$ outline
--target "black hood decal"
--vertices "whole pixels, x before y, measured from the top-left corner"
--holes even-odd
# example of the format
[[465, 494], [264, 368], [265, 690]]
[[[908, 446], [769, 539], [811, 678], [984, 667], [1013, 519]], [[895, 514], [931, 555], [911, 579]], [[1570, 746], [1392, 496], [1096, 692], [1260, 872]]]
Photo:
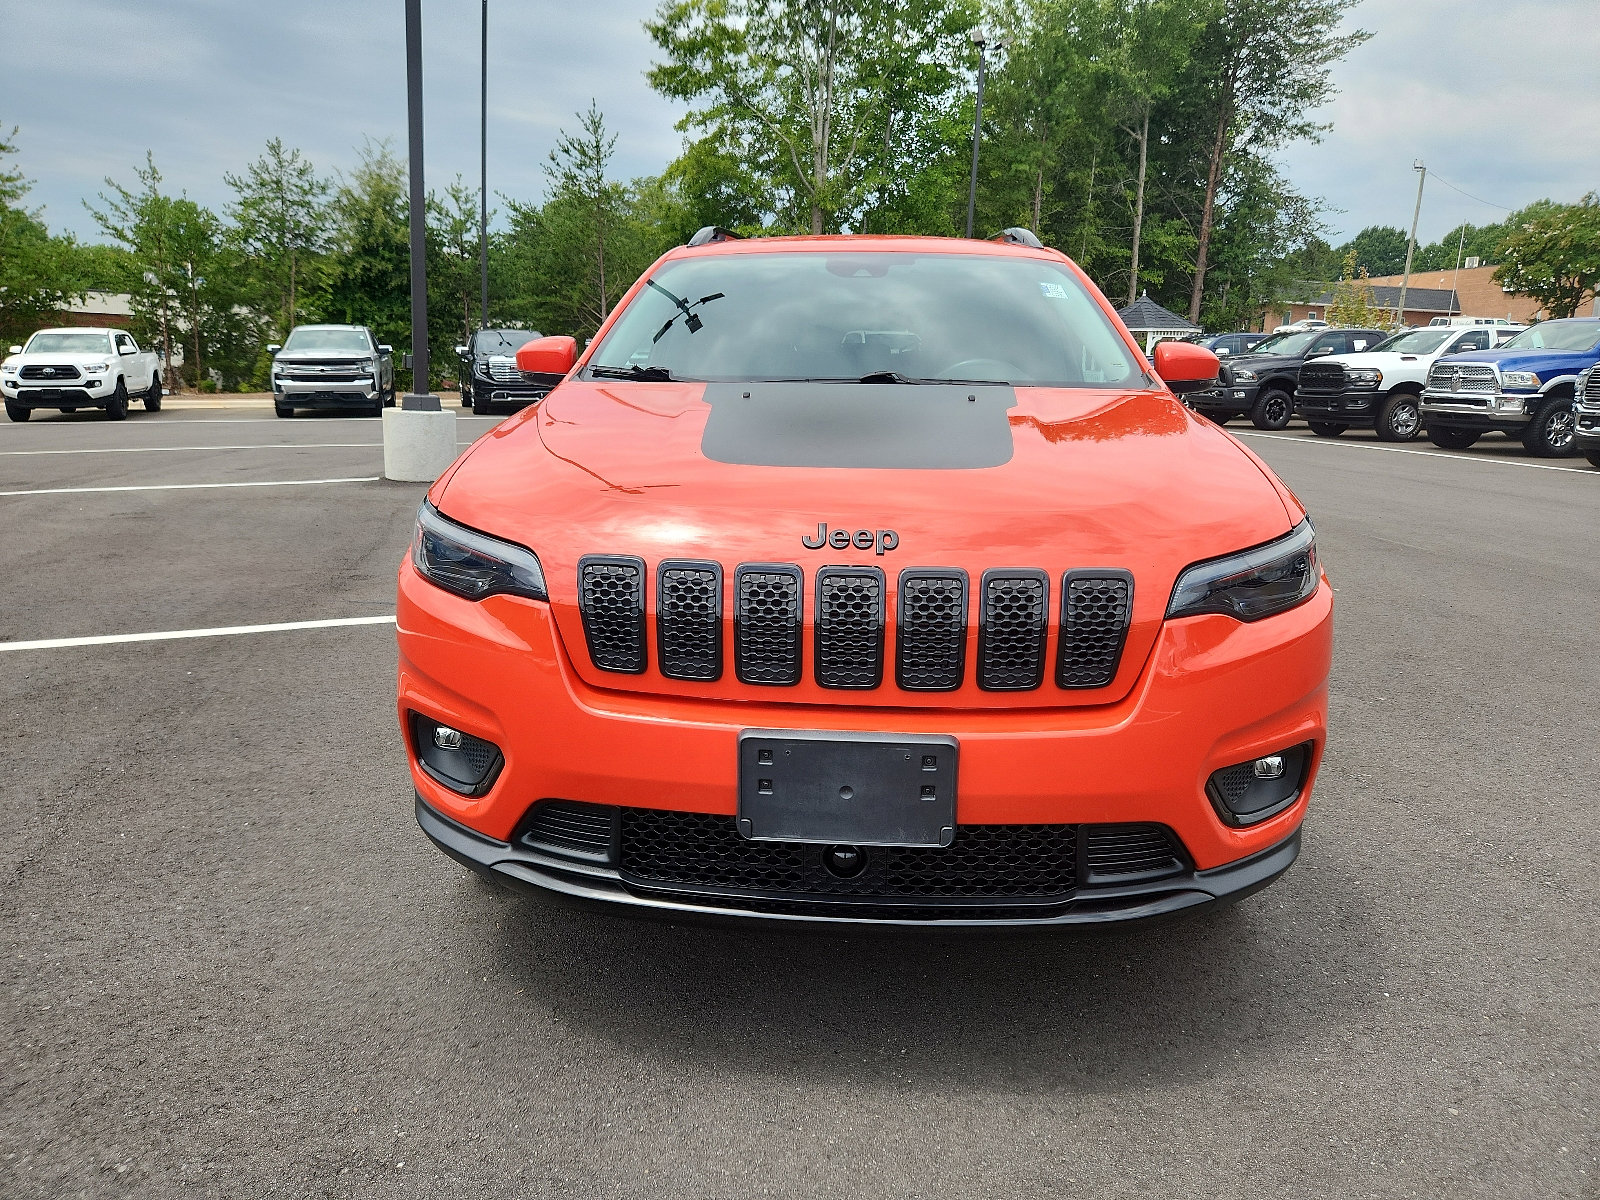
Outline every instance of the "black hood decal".
[[1014, 450], [1009, 413], [1016, 404], [1015, 390], [1009, 385], [784, 382], [780, 383], [707, 384], [703, 398], [712, 408], [702, 439], [702, 453], [711, 460], [740, 465], [875, 469], [974, 469], [1001, 466], [1011, 460]]

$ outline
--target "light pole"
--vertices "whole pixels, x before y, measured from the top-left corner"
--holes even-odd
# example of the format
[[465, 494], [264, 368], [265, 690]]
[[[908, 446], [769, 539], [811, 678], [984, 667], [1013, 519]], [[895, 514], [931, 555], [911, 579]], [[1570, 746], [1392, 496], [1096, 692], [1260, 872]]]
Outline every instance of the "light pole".
[[480, 141], [481, 170], [480, 181], [480, 253], [481, 295], [481, 317], [480, 328], [487, 329], [489, 321], [489, 297], [487, 231], [487, 66], [488, 40], [488, 0], [482, 0], [481, 92]]
[[1419, 173], [1418, 190], [1412, 226], [1408, 243], [1397, 309], [1397, 324], [1405, 326], [1405, 305], [1411, 269], [1426, 173], [1425, 164], [1420, 160], [1415, 160], [1413, 169]]
[[[983, 28], [974, 28], [969, 36], [979, 53], [979, 65], [977, 79], [972, 158], [966, 226], [966, 237], [971, 238], [973, 234], [981, 125], [981, 116], [985, 70], [985, 51], [988, 39]], [[996, 39], [995, 46], [997, 50], [1003, 48], [1003, 43]]]
[[422, 53], [421, 0], [405, 0], [408, 119], [409, 230], [412, 362], [413, 376], [411, 393], [404, 397], [403, 406], [408, 409], [438, 410], [440, 403], [430, 392], [425, 244], [426, 214], [423, 150]]

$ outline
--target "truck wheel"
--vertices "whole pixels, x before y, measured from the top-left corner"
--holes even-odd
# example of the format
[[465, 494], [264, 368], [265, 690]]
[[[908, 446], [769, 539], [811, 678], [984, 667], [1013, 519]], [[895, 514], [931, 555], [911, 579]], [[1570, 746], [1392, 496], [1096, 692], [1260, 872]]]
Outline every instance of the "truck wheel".
[[1590, 450], [1585, 452], [1586, 461], [1592, 466], [1600, 469], [1600, 450]]
[[120, 421], [126, 418], [128, 410], [129, 398], [124, 381], [119, 379], [112, 397], [107, 402], [105, 410], [107, 419], [113, 421]]
[[1429, 441], [1436, 446], [1447, 449], [1466, 449], [1475, 444], [1481, 436], [1481, 431], [1451, 427], [1428, 428], [1426, 432]]
[[1377, 436], [1380, 440], [1391, 442], [1407, 442], [1415, 439], [1421, 429], [1421, 423], [1418, 396], [1412, 393], [1399, 393], [1390, 397], [1380, 408], [1375, 425]]
[[1313, 434], [1319, 437], [1330, 438], [1336, 438], [1343, 434], [1350, 426], [1342, 423], [1319, 421], [1308, 421], [1308, 425]]
[[160, 411], [162, 399], [162, 391], [159, 376], [153, 376], [150, 386], [146, 391], [143, 398], [144, 409], [148, 412], [156, 412]]
[[1527, 452], [1542, 457], [1562, 457], [1574, 452], [1576, 424], [1572, 397], [1557, 397], [1540, 408], [1523, 434], [1522, 441]]
[[486, 396], [480, 399], [479, 395], [475, 392], [472, 399], [471, 406], [473, 413], [479, 416], [489, 415], [491, 411], [491, 402]]
[[274, 400], [274, 409], [276, 417], [281, 418], [292, 418], [294, 414], [294, 410], [292, 405], [282, 404]]
[[1250, 413], [1252, 424], [1259, 430], [1273, 431], [1283, 429], [1288, 425], [1293, 413], [1293, 406], [1291, 398], [1288, 393], [1279, 388], [1264, 389]]
[[31, 416], [32, 409], [7, 401], [4, 406], [8, 419], [13, 422], [26, 422]]

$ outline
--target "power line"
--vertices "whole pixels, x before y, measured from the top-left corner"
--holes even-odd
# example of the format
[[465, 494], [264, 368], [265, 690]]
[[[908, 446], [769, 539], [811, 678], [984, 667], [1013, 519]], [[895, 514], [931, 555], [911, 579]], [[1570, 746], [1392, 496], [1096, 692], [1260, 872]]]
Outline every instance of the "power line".
[[1485, 200], [1468, 192], [1444, 179], [1435, 172], [1430, 172], [1435, 181], [1441, 183], [1474, 201], [1505, 212], [1515, 211], [1514, 209]]

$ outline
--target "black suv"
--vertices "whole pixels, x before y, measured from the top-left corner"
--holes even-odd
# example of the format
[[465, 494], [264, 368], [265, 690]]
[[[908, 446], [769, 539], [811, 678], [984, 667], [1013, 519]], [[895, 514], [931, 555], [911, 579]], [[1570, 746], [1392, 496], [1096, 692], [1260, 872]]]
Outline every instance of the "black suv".
[[1218, 387], [1185, 396], [1190, 406], [1220, 423], [1247, 413], [1258, 430], [1278, 430], [1288, 425], [1294, 409], [1293, 397], [1301, 366], [1307, 361], [1327, 355], [1368, 351], [1389, 336], [1381, 330], [1340, 328], [1286, 332], [1267, 338], [1247, 353], [1222, 361]]
[[519, 408], [541, 399], [562, 377], [526, 374], [518, 369], [515, 359], [516, 351], [528, 342], [542, 337], [536, 330], [502, 329], [477, 329], [466, 344], [454, 347], [460, 361], [461, 402], [463, 407], [470, 406], [475, 414], [487, 416], [493, 403], [504, 403]]

